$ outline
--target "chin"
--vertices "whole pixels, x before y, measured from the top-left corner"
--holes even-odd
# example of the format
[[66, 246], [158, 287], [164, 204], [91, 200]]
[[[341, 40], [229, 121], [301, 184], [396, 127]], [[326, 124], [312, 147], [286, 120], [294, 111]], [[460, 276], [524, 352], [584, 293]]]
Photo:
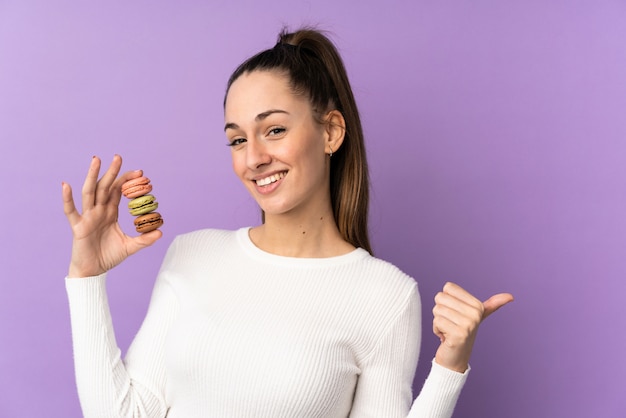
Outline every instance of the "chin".
[[272, 207], [268, 208], [265, 208], [261, 206], [259, 206], [262, 211], [264, 212], [265, 216], [265, 217], [270, 216], [278, 216], [286, 213], [287, 211], [288, 210], [283, 210]]
[[277, 216], [285, 214], [289, 212], [292, 208], [285, 204], [266, 204], [268, 203], [262, 204], [257, 199], [257, 203], [260, 209], [264, 212], [266, 217], [269, 216]]

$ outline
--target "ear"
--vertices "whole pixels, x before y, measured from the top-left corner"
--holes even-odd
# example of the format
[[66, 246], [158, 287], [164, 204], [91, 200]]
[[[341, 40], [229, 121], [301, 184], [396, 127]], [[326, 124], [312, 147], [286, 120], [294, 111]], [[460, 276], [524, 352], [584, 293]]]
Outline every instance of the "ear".
[[346, 124], [342, 113], [337, 110], [332, 110], [325, 115], [325, 153], [329, 155], [336, 152], [341, 146], [345, 137]]

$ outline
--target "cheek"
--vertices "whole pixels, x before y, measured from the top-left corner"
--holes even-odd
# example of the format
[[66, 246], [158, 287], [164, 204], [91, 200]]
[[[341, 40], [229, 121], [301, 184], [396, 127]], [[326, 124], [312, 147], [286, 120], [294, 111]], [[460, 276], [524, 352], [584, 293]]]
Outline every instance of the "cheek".
[[303, 149], [299, 150], [301, 154], [301, 158], [305, 159], [310, 166], [320, 168], [325, 165], [325, 156], [324, 141], [322, 136], [312, 136], [307, 142]]
[[298, 155], [301, 158], [305, 158], [309, 160], [309, 162], [315, 161], [317, 157], [324, 155], [324, 136], [323, 131], [317, 125], [308, 126], [299, 133], [296, 147], [295, 142], [291, 152]]
[[241, 178], [244, 173], [245, 169], [245, 159], [243, 158], [242, 153], [235, 152], [231, 152], [232, 166], [234, 172], [237, 176]]
[[320, 187], [325, 181], [327, 171], [323, 151], [320, 151], [319, 147], [308, 147], [305, 149], [301, 149], [297, 157], [298, 163], [298, 171], [299, 181], [300, 181], [309, 186], [303, 186], [306, 188], [314, 186], [315, 187]]

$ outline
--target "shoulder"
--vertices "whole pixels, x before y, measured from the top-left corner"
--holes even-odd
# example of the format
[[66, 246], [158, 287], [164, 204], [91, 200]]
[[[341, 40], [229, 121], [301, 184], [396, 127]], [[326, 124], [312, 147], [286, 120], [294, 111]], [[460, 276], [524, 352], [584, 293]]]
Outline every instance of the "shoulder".
[[208, 228], [193, 231], [176, 236], [172, 243], [181, 246], [191, 246], [198, 245], [215, 244], [219, 245], [220, 243], [234, 239], [238, 231], [234, 230], [214, 229]]
[[409, 275], [393, 264], [367, 254], [351, 267], [349, 275], [353, 283], [354, 298], [361, 304], [363, 311], [375, 316], [391, 318], [414, 305], [419, 305], [419, 295], [417, 282]]
[[358, 263], [357, 270], [360, 276], [360, 280], [365, 285], [395, 289], [405, 292], [409, 292], [416, 288], [417, 284], [413, 277], [403, 271], [392, 263], [368, 254], [362, 258], [361, 262]]
[[236, 237], [237, 231], [233, 230], [211, 229], [203, 229], [177, 235], [169, 246], [164, 262], [168, 265], [186, 263], [192, 263], [196, 260], [204, 260], [218, 256], [226, 251], [232, 251], [233, 245], [236, 241]]
[[410, 276], [392, 263], [372, 256], [368, 254], [354, 268], [352, 278], [354, 284], [350, 299], [358, 313], [359, 317], [355, 322], [355, 328], [361, 336], [361, 342], [355, 346], [360, 365], [368, 359], [384, 338], [396, 338], [400, 341], [414, 340], [419, 341], [420, 335], [421, 305], [417, 282]]

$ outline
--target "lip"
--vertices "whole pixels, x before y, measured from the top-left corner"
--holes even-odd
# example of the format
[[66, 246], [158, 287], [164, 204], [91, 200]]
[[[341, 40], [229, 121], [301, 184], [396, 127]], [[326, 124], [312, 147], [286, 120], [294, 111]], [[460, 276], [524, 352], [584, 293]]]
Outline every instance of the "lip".
[[271, 193], [278, 188], [286, 176], [288, 172], [287, 170], [282, 170], [257, 176], [250, 180], [253, 182], [254, 186], [258, 193], [263, 194], [267, 194]]

